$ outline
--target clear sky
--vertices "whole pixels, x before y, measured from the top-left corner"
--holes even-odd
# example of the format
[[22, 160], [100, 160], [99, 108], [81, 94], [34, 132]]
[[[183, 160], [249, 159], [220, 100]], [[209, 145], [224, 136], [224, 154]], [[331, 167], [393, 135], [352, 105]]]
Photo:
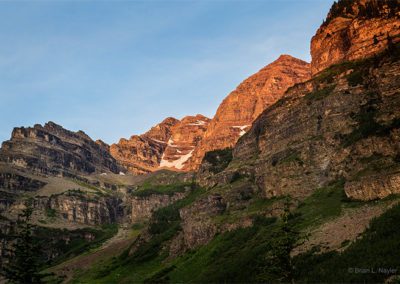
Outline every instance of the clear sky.
[[128, 138], [134, 134], [142, 134], [168, 116], [172, 116], [180, 119], [187, 115], [202, 114], [212, 118], [222, 100], [243, 80], [283, 54], [288, 54], [310, 62], [309, 46], [311, 38], [328, 12], [333, 0], [197, 0], [89, 1], [61, 1], [57, 0], [37, 1], [0, 0], [0, 141], [9, 140], [13, 127], [26, 126], [53, 121], [72, 131], [83, 130], [94, 139], [101, 139], [108, 143], [115, 143], [122, 137]]

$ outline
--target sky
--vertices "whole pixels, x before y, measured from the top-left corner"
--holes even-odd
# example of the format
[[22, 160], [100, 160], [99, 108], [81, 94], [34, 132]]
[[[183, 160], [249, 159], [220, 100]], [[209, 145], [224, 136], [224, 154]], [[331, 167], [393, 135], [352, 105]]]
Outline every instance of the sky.
[[223, 99], [245, 79], [276, 59], [282, 54], [288, 54], [310, 62], [310, 41], [328, 12], [333, 0], [148, 0], [139, 1], [119, 0], [32, 0], [28, 1], [10, 0], [0, 0], [0, 142], [8, 140], [14, 127], [27, 127], [52, 121], [72, 131], [82, 130], [95, 140], [100, 139], [111, 144], [135, 134], [142, 134], [169, 116], [181, 119], [188, 115], [202, 114], [212, 118]]

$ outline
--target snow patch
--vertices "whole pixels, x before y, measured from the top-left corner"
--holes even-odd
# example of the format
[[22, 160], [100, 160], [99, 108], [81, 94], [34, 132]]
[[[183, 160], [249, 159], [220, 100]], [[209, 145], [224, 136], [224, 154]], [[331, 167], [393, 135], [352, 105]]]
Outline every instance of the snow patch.
[[160, 143], [166, 144], [166, 142], [152, 138], [153, 141]]
[[242, 131], [238, 134], [241, 136], [243, 136], [246, 132], [244, 129], [247, 127], [251, 126], [249, 125], [245, 125], [243, 126], [230, 126], [233, 128], [238, 128]]
[[187, 125], [203, 125], [207, 122], [200, 120], [198, 120], [194, 123], [190, 123]]
[[119, 172], [119, 176], [120, 175], [124, 176], [126, 174], [122, 172]]
[[107, 173], [101, 173], [101, 176], [103, 176], [107, 175]]
[[159, 167], [166, 167], [170, 168], [174, 167], [177, 169], [182, 169], [184, 165], [184, 163], [192, 156], [192, 152], [195, 150], [193, 150], [188, 153], [189, 154], [183, 155], [181, 155], [180, 158], [174, 161], [170, 162], [168, 160], [164, 160], [164, 154], [163, 154]]
[[173, 147], [177, 147], [177, 145], [173, 145], [174, 141], [171, 139], [169, 139], [168, 144], [168, 146]]

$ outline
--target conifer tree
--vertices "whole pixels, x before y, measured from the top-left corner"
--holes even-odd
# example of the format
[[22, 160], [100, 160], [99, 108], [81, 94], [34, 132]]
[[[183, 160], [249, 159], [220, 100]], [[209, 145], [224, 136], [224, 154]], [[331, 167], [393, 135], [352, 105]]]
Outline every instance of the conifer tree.
[[295, 268], [292, 260], [291, 253], [293, 249], [299, 245], [299, 242], [302, 238], [299, 231], [295, 227], [293, 220], [294, 216], [290, 209], [291, 202], [288, 196], [284, 203], [283, 213], [281, 215], [281, 222], [276, 233], [274, 234], [274, 238], [271, 244], [265, 260], [266, 260], [262, 277], [264, 281], [271, 282], [271, 281], [288, 282], [294, 283]]
[[26, 207], [19, 216], [17, 223], [18, 230], [15, 241], [12, 245], [12, 249], [7, 249], [8, 254], [6, 257], [9, 261], [3, 265], [2, 274], [10, 283], [44, 283], [43, 279], [51, 274], [46, 274], [40, 273], [41, 263], [39, 259], [41, 252], [40, 246], [33, 236], [34, 225], [30, 223], [33, 210], [30, 203], [26, 203]]

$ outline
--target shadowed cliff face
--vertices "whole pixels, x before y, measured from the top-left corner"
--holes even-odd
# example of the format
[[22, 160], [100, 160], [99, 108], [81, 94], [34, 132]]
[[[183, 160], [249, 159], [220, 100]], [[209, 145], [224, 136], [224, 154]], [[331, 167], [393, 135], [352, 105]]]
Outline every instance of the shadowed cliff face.
[[396, 42], [400, 41], [400, 1], [379, 1], [367, 0], [365, 1], [340, 1], [332, 7], [327, 17], [326, 21], [318, 30], [311, 42], [311, 50], [312, 60], [311, 64], [312, 74], [314, 75], [333, 64], [348, 60], [366, 58], [386, 49]]
[[101, 141], [95, 142], [82, 131], [75, 132], [69, 131], [50, 121], [43, 126], [37, 124], [32, 128], [15, 128], [9, 141], [3, 142], [0, 152], [0, 162], [8, 163], [6, 165], [22, 169], [27, 169], [36, 173], [65, 176], [72, 176], [80, 174], [105, 173], [118, 173], [125, 170], [109, 153], [109, 149], [107, 145]]

